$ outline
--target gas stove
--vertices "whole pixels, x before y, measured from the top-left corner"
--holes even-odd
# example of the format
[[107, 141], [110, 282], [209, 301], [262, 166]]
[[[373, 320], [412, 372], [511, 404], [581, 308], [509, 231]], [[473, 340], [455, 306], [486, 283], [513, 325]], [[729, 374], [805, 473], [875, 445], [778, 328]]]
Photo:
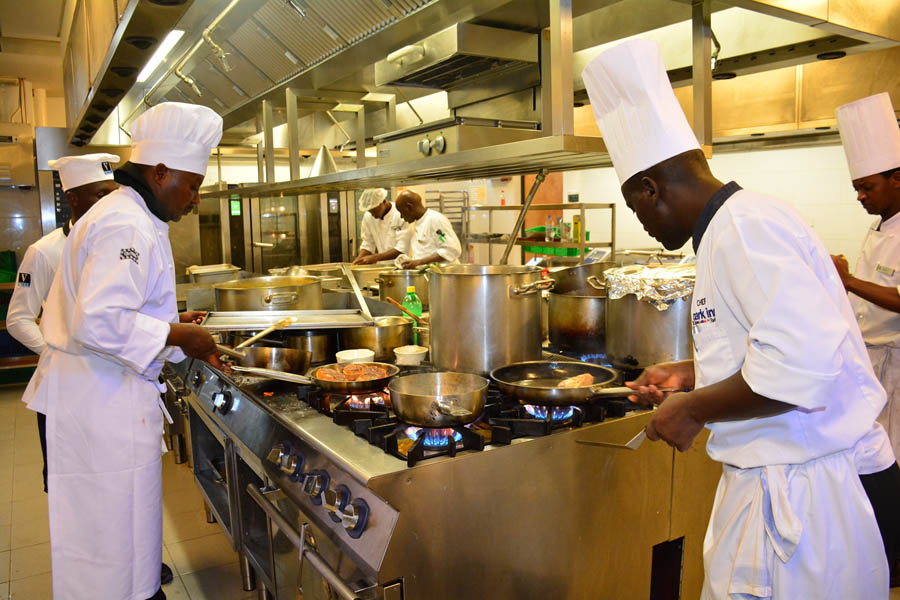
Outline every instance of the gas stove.
[[[354, 397], [324, 395], [312, 387], [227, 375], [198, 360], [182, 371], [189, 394], [191, 431], [210, 431], [195, 447], [195, 474], [221, 525], [230, 527], [234, 547], [250, 558], [258, 577], [279, 600], [296, 594], [298, 562], [303, 564], [304, 599], [320, 598], [321, 579], [344, 586], [359, 598], [448, 600], [462, 598], [628, 597], [644, 587], [655, 545], [670, 532], [674, 451], [662, 444], [644, 444], [637, 453], [595, 445], [626, 442], [646, 425], [650, 411], [634, 410], [624, 401], [604, 400], [573, 407], [526, 407], [490, 387], [483, 415], [468, 426], [448, 429], [419, 429], [400, 422], [391, 411], [384, 392]], [[427, 366], [405, 370], [401, 375], [431, 369]], [[497, 579], [496, 573], [515, 573], [515, 577]], [[592, 540], [589, 545], [571, 543], [576, 539]], [[626, 523], [641, 522], [638, 532]]]

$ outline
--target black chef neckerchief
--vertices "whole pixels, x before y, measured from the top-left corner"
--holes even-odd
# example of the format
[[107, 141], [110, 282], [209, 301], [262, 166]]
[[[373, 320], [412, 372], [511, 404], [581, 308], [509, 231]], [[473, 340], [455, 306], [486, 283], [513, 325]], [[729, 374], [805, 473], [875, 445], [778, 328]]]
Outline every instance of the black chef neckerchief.
[[66, 237], [68, 236], [71, 230], [71, 219], [66, 221], [62, 227], [65, 238]]
[[145, 202], [149, 211], [161, 221], [165, 222], [166, 220], [159, 209], [157, 200], [146, 181], [138, 165], [134, 164], [129, 161], [114, 171], [114, 180], [121, 185], [128, 186], [135, 189]]
[[717, 212], [726, 201], [735, 193], [742, 189], [736, 182], [731, 181], [715, 192], [709, 199], [695, 225], [692, 238], [692, 244], [695, 254], [697, 253], [701, 240], [711, 221]]

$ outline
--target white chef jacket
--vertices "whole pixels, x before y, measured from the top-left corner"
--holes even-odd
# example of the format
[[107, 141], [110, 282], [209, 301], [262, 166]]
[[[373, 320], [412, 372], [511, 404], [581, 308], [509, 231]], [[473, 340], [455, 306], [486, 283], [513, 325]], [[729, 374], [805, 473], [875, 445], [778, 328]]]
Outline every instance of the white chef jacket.
[[[900, 455], [900, 313], [892, 312], [851, 293], [849, 298], [867, 347], [874, 370], [887, 393], [888, 401], [878, 419], [879, 424], [887, 430], [892, 448], [878, 447], [879, 437], [864, 445], [865, 452], [859, 452], [857, 458], [861, 474], [878, 472], [893, 464], [895, 456]], [[900, 215], [896, 215], [882, 223], [880, 219], [873, 224], [866, 235], [855, 270], [855, 277], [884, 286], [895, 287], [900, 294]]]
[[122, 187], [102, 199], [71, 229], [40, 325], [48, 346], [24, 395], [29, 407], [47, 414], [49, 508], [54, 599], [59, 600], [146, 600], [158, 590], [162, 555], [162, 514], [160, 440], [163, 425], [158, 375], [165, 359], [180, 361], [185, 355], [165, 345], [170, 323], [178, 321], [174, 270], [167, 225], [152, 215], [137, 192], [129, 187]]
[[412, 260], [418, 260], [432, 255], [436, 253], [442, 257], [446, 263], [457, 263], [462, 251], [460, 243], [450, 222], [445, 215], [431, 209], [426, 209], [425, 214], [412, 224], [410, 236], [410, 256]]
[[[794, 405], [795, 409], [776, 416], [710, 423], [709, 456], [725, 464], [704, 545], [705, 581], [703, 599], [730, 598], [729, 594], [745, 594], [766, 598], [887, 598], [887, 566], [879, 531], [853, 461], [853, 447], [870, 431], [886, 397], [873, 372], [843, 286], [824, 246], [791, 207], [768, 196], [741, 190], [732, 182], [711, 199], [695, 231], [697, 270], [691, 315], [697, 388], [716, 383], [740, 371], [753, 392]], [[840, 548], [840, 556], [820, 549]]]
[[407, 253], [409, 245], [409, 228], [392, 202], [391, 209], [380, 219], [376, 218], [368, 211], [364, 214], [361, 225], [361, 231], [362, 243], [359, 250], [365, 250], [372, 254], [379, 254], [395, 249], [402, 254]]
[[63, 228], [57, 228], [28, 247], [19, 266], [16, 283], [10, 302], [6, 321], [7, 329], [12, 336], [36, 354], [40, 354], [47, 346], [36, 321], [49, 292], [53, 279], [59, 264], [66, 237]]

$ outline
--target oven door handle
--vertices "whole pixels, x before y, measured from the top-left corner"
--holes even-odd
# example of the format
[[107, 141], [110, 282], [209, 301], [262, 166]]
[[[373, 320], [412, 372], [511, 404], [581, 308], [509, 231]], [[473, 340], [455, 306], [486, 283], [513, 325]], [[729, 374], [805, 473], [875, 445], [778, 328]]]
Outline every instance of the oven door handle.
[[252, 484], [248, 484], [246, 488], [247, 493], [259, 506], [300, 552], [300, 566], [302, 572], [302, 564], [305, 558], [327, 582], [338, 595], [345, 600], [361, 600], [361, 598], [306, 541], [305, 535], [306, 523], [303, 527], [303, 533], [297, 531], [268, 499], [264, 496], [262, 492]]

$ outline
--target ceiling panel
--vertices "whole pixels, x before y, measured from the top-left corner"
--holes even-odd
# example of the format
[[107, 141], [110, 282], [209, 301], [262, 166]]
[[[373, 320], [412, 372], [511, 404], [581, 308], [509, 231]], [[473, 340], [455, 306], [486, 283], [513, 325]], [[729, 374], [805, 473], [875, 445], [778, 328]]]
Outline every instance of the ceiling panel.
[[255, 18], [274, 35], [297, 57], [307, 66], [315, 64], [330, 55], [340, 50], [344, 45], [341, 39], [335, 39], [326, 33], [325, 28], [326, 23], [315, 13], [307, 10], [305, 18], [284, 3], [270, 1], [255, 14]]
[[244, 23], [228, 40], [242, 53], [244, 57], [255, 65], [273, 81], [278, 82], [297, 71], [302, 65], [293, 63], [285, 54], [285, 49], [266, 31], [255, 22], [251, 20]]

